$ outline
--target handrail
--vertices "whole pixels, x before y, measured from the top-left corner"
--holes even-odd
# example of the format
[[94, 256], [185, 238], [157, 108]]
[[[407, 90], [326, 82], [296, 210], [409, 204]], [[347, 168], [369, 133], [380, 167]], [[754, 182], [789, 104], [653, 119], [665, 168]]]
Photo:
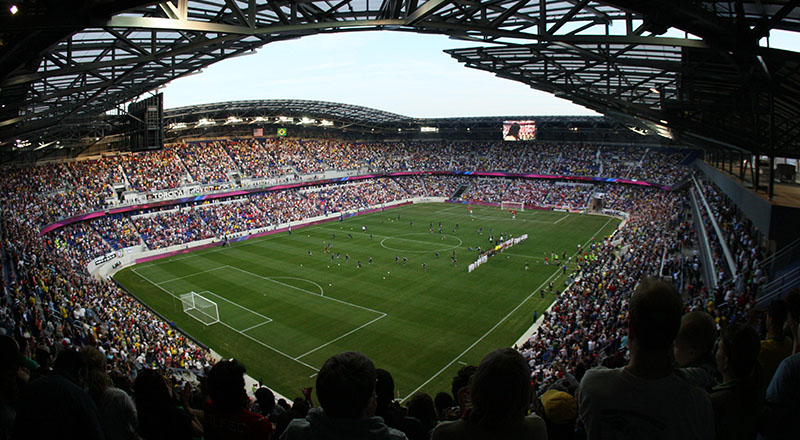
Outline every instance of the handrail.
[[709, 206], [696, 178], [693, 176], [693, 180], [705, 207], [717, 235], [724, 254], [732, 277], [737, 275], [736, 265], [727, 244], [726, 236], [722, 232]]

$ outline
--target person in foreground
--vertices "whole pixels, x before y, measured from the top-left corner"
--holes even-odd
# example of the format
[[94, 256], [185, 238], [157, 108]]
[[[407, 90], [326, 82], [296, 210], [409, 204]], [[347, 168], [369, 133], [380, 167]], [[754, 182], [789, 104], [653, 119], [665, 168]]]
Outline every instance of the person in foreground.
[[360, 440], [407, 440], [406, 436], [401, 432], [388, 427], [380, 417], [375, 417], [376, 403], [375, 387], [376, 383], [376, 370], [371, 360], [360, 352], [344, 352], [329, 358], [320, 369], [316, 379], [317, 397], [321, 407], [312, 409], [305, 419], [294, 419], [281, 436], [281, 440], [305, 440], [309, 439], [320, 440], [337, 439]]
[[714, 439], [714, 416], [709, 396], [705, 392], [680, 378], [673, 371], [673, 342], [680, 328], [683, 305], [679, 295], [671, 285], [660, 281], [645, 280], [632, 296], [629, 305], [629, 330], [630, 360], [625, 367], [618, 369], [595, 368], [587, 371], [582, 380], [578, 391], [579, 411], [589, 439]]
[[470, 390], [472, 407], [462, 420], [442, 423], [434, 429], [431, 440], [467, 439], [547, 440], [547, 429], [543, 419], [535, 415], [527, 415], [532, 398], [529, 367], [520, 353], [512, 348], [503, 348], [491, 352], [484, 357], [474, 374]]

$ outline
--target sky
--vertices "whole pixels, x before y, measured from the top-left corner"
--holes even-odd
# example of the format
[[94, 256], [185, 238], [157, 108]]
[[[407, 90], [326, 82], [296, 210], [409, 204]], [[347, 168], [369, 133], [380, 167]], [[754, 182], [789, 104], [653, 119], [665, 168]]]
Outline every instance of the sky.
[[[488, 72], [467, 68], [442, 50], [447, 49], [473, 47], [480, 44], [450, 39], [446, 36], [390, 31], [367, 31], [307, 36], [299, 39], [267, 44], [253, 54], [229, 59], [213, 64], [200, 73], [172, 81], [164, 89], [165, 108], [229, 101], [259, 99], [300, 99], [326, 101], [359, 105], [419, 118], [481, 116], [597, 115], [596, 112], [515, 81], [499, 78]], [[800, 40], [795, 33], [773, 31], [769, 46], [800, 51]], [[669, 33], [682, 36], [682, 32], [672, 29]]]
[[308, 36], [299, 39], [267, 44], [254, 54], [222, 61], [210, 66], [201, 73], [172, 81], [164, 90], [165, 108], [226, 101], [257, 99], [298, 99], [328, 101], [369, 107], [413, 117], [443, 117], [531, 115], [598, 115], [592, 111], [547, 93], [535, 90], [519, 82], [499, 78], [488, 72], [467, 68], [442, 50], [476, 46], [476, 43], [452, 40], [445, 36], [386, 31], [370, 31]]

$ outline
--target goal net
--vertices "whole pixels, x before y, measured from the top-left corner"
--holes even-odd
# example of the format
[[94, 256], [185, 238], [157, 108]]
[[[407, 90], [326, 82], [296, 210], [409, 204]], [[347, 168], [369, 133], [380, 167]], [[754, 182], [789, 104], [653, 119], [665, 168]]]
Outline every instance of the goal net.
[[216, 303], [194, 292], [190, 292], [180, 296], [184, 312], [201, 322], [207, 326], [219, 322], [219, 316], [218, 307]]
[[524, 203], [522, 202], [506, 201], [502, 201], [501, 204], [501, 209], [505, 210], [524, 211]]

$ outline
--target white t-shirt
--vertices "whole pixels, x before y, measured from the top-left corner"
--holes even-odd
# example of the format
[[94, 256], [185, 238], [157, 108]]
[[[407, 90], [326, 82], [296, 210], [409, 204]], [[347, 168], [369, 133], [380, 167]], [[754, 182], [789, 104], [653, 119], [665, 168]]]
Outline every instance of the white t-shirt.
[[580, 417], [586, 429], [589, 440], [604, 439], [646, 439], [650, 440], [671, 439], [714, 439], [713, 411], [708, 394], [673, 374], [662, 379], [648, 380], [636, 377], [621, 369], [610, 369], [599, 367], [587, 371], [580, 384], [578, 395]]

